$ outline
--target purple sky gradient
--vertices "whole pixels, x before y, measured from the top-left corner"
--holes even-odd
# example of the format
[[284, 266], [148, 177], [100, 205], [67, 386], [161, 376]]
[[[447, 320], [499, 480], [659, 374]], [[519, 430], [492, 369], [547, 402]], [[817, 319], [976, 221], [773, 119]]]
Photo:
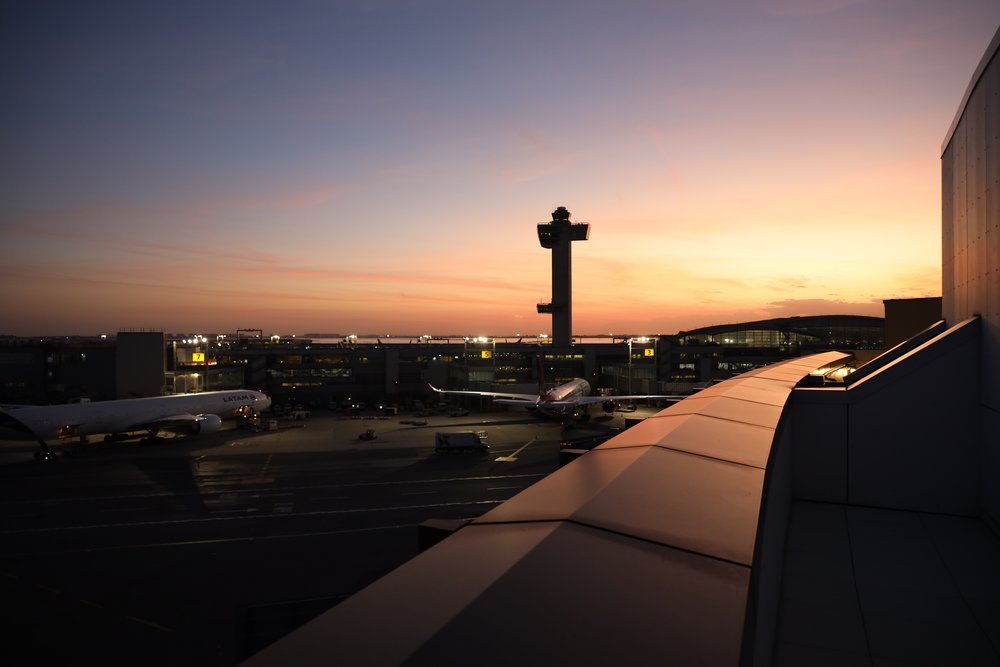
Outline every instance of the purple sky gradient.
[[203, 333], [255, 326], [269, 333], [350, 332], [506, 334], [547, 332], [550, 321], [534, 309], [549, 293], [549, 255], [538, 246], [533, 226], [561, 204], [592, 225], [590, 241], [574, 246], [575, 332], [667, 333], [696, 326], [781, 315], [832, 313], [882, 314], [881, 299], [940, 294], [940, 145], [981, 55], [1000, 24], [1000, 4], [993, 0], [859, 0], [462, 2], [361, 0], [353, 2], [7, 3], [0, 12], [0, 83], [6, 92], [0, 110], [0, 313], [0, 334], [93, 334], [140, 327]]

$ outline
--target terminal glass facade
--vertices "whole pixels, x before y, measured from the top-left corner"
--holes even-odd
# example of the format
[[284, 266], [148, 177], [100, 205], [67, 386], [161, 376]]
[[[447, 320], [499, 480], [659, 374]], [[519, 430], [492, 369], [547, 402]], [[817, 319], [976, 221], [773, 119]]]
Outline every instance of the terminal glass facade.
[[735, 347], [774, 348], [782, 350], [798, 349], [801, 344], [818, 341], [818, 337], [791, 331], [785, 331], [770, 329], [747, 329], [730, 331], [716, 334], [703, 333], [689, 334], [678, 339], [678, 345], [698, 345], [715, 344]]

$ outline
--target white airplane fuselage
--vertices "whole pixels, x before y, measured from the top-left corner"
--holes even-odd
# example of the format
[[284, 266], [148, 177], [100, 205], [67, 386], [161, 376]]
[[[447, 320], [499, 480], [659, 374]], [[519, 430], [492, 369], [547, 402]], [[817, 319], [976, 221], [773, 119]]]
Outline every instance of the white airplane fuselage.
[[271, 399], [261, 392], [248, 390], [230, 390], [166, 396], [44, 406], [7, 406], [0, 410], [0, 439], [46, 439], [104, 434], [114, 434], [142, 430], [154, 430], [159, 427], [172, 428], [188, 426], [197, 433], [197, 424], [213, 416], [221, 418], [234, 416], [240, 409], [258, 412], [270, 408]]
[[586, 397], [590, 395], [590, 383], [583, 379], [575, 379], [557, 386], [544, 393], [540, 398], [539, 403], [539, 407], [544, 407], [546, 403], [566, 401], [571, 401], [579, 397]]

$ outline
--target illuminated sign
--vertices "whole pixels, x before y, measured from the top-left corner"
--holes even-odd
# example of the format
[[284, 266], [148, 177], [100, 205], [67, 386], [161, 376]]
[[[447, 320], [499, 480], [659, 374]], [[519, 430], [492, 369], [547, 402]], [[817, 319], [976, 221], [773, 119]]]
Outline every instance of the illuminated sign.
[[649, 357], [653, 357], [654, 355], [654, 349], [650, 348], [646, 348], [645, 350], [644, 348], [644, 356]]
[[192, 361], [196, 363], [200, 362], [203, 363], [205, 362], [205, 352], [192, 352]]
[[481, 358], [484, 359], [491, 359], [492, 357], [492, 351], [490, 350], [482, 350], [481, 353]]

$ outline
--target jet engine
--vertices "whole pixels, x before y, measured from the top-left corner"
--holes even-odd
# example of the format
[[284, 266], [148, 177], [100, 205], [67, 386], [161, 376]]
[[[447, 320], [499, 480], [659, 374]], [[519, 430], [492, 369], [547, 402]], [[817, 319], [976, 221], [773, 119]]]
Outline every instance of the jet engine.
[[210, 414], [205, 414], [196, 416], [191, 428], [193, 434], [202, 434], [213, 433], [221, 430], [222, 424], [222, 420], [218, 415]]
[[616, 407], [616, 402], [612, 400], [607, 400], [609, 401], [604, 401], [601, 405], [604, 412], [609, 414], [613, 413]]

